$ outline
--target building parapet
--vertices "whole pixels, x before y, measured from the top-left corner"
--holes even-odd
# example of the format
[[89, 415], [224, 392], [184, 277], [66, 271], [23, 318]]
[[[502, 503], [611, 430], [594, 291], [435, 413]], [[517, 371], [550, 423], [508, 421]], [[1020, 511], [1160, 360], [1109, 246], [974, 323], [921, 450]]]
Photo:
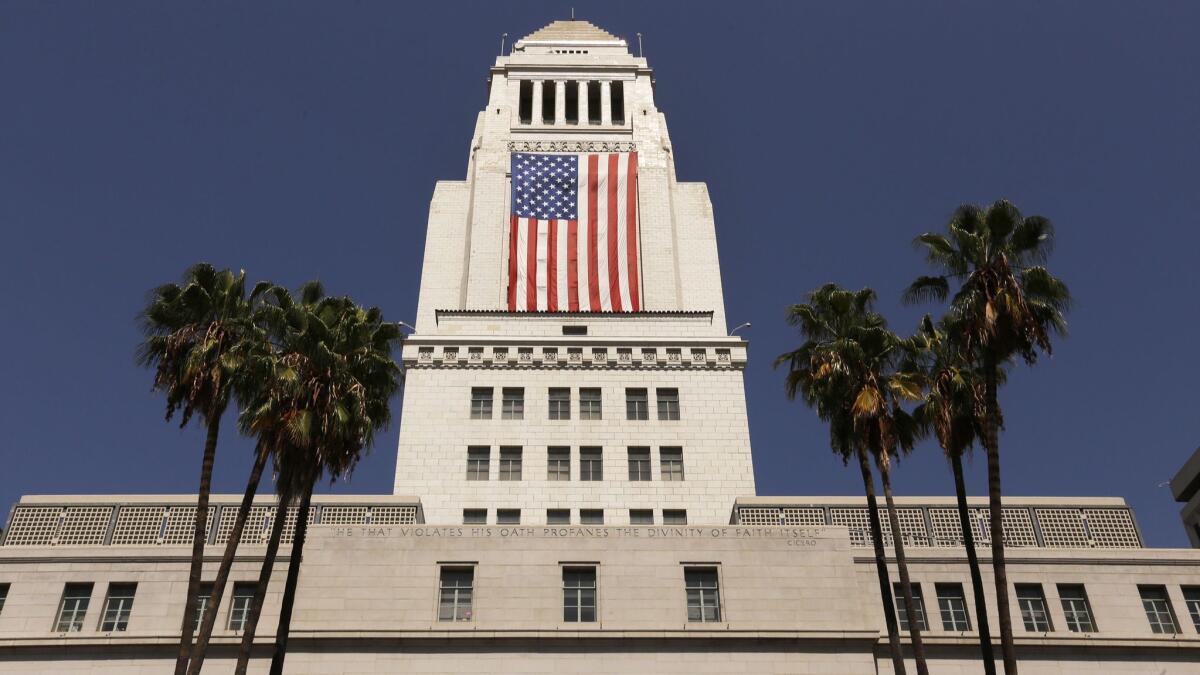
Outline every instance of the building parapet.
[[[1131, 509], [1120, 498], [1005, 498], [1003, 510], [1003, 525], [1006, 548], [1084, 549], [1093, 548], [1143, 548], [1144, 544]], [[733, 524], [767, 526], [777, 525], [796, 526], [839, 525], [848, 527], [852, 547], [873, 547], [865, 498], [829, 497], [752, 497], [736, 500], [731, 520]], [[905, 547], [960, 548], [964, 543], [955, 499], [951, 497], [908, 497], [896, 499], [898, 518]], [[991, 542], [987, 499], [976, 497], [967, 499], [972, 531], [976, 547], [989, 546]], [[892, 532], [889, 521], [881, 508], [881, 528], [885, 546], [892, 546]]]
[[[0, 545], [7, 547], [89, 546], [190, 546], [194, 540], [196, 495], [128, 495], [90, 496], [25, 496], [12, 509]], [[365, 496], [315, 496], [310, 517], [313, 525], [409, 525], [424, 523], [420, 500], [414, 497], [377, 495]], [[208, 545], [223, 545], [229, 540], [241, 499], [240, 495], [213, 495], [210, 499], [206, 528]], [[255, 499], [241, 538], [241, 545], [266, 546], [277, 510], [277, 500], [273, 495]], [[293, 506], [287, 510], [281, 544], [292, 543], [298, 507]]]

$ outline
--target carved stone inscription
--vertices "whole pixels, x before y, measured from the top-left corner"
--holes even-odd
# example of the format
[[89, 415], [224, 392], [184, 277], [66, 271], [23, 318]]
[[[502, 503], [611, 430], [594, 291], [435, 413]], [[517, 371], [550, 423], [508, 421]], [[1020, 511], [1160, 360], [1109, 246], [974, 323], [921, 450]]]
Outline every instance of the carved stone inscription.
[[590, 538], [595, 539], [707, 539], [772, 540], [793, 547], [816, 547], [826, 528], [811, 527], [663, 526], [482, 526], [368, 526], [330, 526], [331, 535], [336, 538], [405, 539], [436, 540], [454, 538], [474, 538], [504, 540], [535, 538], [566, 539]]

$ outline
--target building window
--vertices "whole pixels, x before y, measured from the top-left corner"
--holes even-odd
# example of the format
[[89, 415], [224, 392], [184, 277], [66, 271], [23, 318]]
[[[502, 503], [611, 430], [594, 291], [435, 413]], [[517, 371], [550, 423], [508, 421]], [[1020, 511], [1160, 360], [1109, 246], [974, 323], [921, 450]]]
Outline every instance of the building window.
[[680, 419], [679, 396], [677, 388], [659, 388], [656, 390], [658, 419], [666, 421]]
[[1186, 607], [1197, 632], [1200, 632], [1200, 587], [1183, 587], [1182, 591]]
[[115, 632], [127, 630], [129, 620], [137, 587], [137, 583], [110, 583], [108, 589], [100, 626], [100, 632]]
[[646, 447], [629, 447], [628, 452], [629, 481], [651, 481], [651, 474], [650, 449]]
[[487, 446], [470, 446], [468, 450], [467, 480], [478, 480], [485, 481], [489, 479], [490, 448]]
[[257, 586], [256, 582], [240, 582], [234, 584], [229, 613], [228, 626], [229, 630], [238, 631], [243, 630], [248, 620]]
[[555, 481], [570, 481], [570, 447], [548, 447], [548, 480]]
[[610, 95], [611, 115], [612, 123], [616, 125], [623, 125], [625, 122], [625, 105], [623, 87], [623, 82], [614, 80], [611, 84]]
[[475, 525], [486, 524], [487, 520], [487, 509], [463, 509], [463, 521], [464, 525]]
[[602, 419], [602, 408], [601, 391], [597, 388], [580, 388], [580, 420], [598, 420]]
[[603, 480], [602, 450], [600, 447], [580, 447], [580, 481], [599, 481]]
[[549, 388], [549, 420], [568, 420], [572, 417], [570, 415], [571, 399], [571, 390], [568, 388]]
[[570, 509], [547, 509], [547, 524], [554, 525], [564, 525], [570, 523]]
[[193, 632], [198, 632], [211, 603], [214, 586], [213, 582], [202, 582], [198, 593], [193, 628]]
[[627, 420], [648, 420], [648, 405], [647, 390], [643, 388], [626, 388], [626, 396]]
[[518, 446], [501, 446], [499, 458], [499, 480], [504, 481], [519, 481], [522, 477], [522, 448]]
[[564, 617], [564, 622], [594, 622], [596, 618], [596, 569], [592, 567], [568, 567], [563, 569]]
[[493, 395], [493, 389], [489, 387], [473, 387], [471, 390], [471, 419], [491, 419], [492, 415]]
[[721, 618], [718, 575], [716, 567], [689, 567], [684, 570], [687, 601], [688, 622], [719, 622]]
[[1016, 584], [1015, 588], [1021, 615], [1026, 631], [1031, 632], [1049, 632], [1053, 631], [1046, 601], [1041, 584]]
[[88, 608], [93, 587], [93, 583], [69, 583], [65, 585], [56, 622], [55, 632], [77, 632], [82, 630], [85, 617]]
[[[911, 583], [911, 590], [914, 607], [914, 613], [919, 631], [928, 631], [928, 623], [926, 618], [925, 605], [919, 583]], [[899, 621], [899, 627], [901, 631], [910, 631], [906, 607], [900, 583], [895, 583], [893, 589], [895, 605]]]
[[682, 448], [678, 447], [661, 447], [660, 452], [661, 476], [662, 481], [684, 481], [684, 470], [682, 452]]
[[446, 622], [471, 621], [473, 617], [472, 606], [473, 582], [473, 567], [442, 567], [440, 576], [438, 621]]
[[520, 509], [497, 509], [497, 524], [504, 525], [512, 525], [519, 524], [521, 511]]
[[663, 525], [687, 525], [687, 514], [685, 509], [663, 509]]
[[520, 80], [519, 85], [518, 118], [520, 124], [529, 125], [532, 121], [533, 91], [533, 85], [532, 81], [526, 80]]
[[631, 525], [654, 525], [653, 509], [630, 509], [630, 521]]
[[0, 583], [0, 613], [2, 613], [3, 609], [7, 596], [9, 592], [10, 584], [6, 583]]
[[556, 83], [553, 81], [543, 81], [542, 86], [542, 120], [544, 124], [555, 124]]
[[565, 111], [565, 120], [568, 125], [579, 125], [579, 120], [578, 112], [579, 110], [579, 81], [567, 81], [565, 87], [564, 95]]
[[1158, 634], [1176, 634], [1180, 632], [1179, 626], [1164, 586], [1138, 586], [1144, 610], [1153, 633]]
[[502, 419], [517, 420], [523, 419], [524, 403], [524, 388], [512, 388], [506, 387], [502, 389]]
[[604, 523], [603, 509], [580, 509], [580, 520], [581, 524], [589, 524], [598, 525]]
[[1059, 584], [1058, 589], [1067, 627], [1071, 632], [1092, 633], [1097, 631], [1088, 599], [1083, 585], [1073, 584]]
[[601, 85], [599, 81], [589, 81], [586, 87], [588, 124], [593, 125], [599, 125], [602, 123], [601, 100]]
[[955, 583], [937, 583], [935, 588], [943, 629], [947, 631], [969, 631], [971, 628], [962, 585]]

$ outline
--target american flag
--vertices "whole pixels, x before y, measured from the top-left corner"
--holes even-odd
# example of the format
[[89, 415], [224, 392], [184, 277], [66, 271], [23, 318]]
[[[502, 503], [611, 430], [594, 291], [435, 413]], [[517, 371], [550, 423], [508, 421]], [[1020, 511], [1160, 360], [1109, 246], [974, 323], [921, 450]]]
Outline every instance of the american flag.
[[509, 311], [614, 312], [640, 311], [637, 212], [637, 152], [602, 154], [511, 154], [512, 201], [509, 248], [508, 307]]

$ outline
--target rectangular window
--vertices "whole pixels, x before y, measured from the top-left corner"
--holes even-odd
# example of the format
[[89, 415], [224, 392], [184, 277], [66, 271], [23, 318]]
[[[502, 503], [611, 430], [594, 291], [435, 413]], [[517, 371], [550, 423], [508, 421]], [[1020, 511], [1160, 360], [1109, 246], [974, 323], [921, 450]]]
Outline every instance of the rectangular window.
[[648, 405], [647, 390], [643, 388], [627, 388], [626, 393], [627, 415], [627, 420], [648, 420]]
[[490, 447], [486, 446], [470, 446], [468, 450], [467, 480], [478, 480], [485, 481], [489, 479], [490, 463]]
[[470, 419], [491, 419], [492, 415], [493, 395], [493, 389], [490, 387], [473, 387], [471, 390], [471, 404]]
[[596, 525], [604, 523], [603, 510], [601, 509], [580, 509], [580, 520], [581, 524], [594, 524]]
[[519, 524], [521, 511], [520, 509], [497, 509], [497, 524], [506, 525], [504, 524], [512, 525]]
[[1049, 632], [1053, 630], [1044, 593], [1040, 584], [1016, 584], [1015, 587], [1019, 608], [1026, 632]]
[[243, 630], [248, 620], [257, 586], [257, 582], [239, 582], [234, 584], [229, 613], [228, 624], [229, 629], [235, 631]]
[[10, 584], [6, 583], [0, 583], [0, 613], [2, 613], [7, 596], [9, 592]]
[[565, 96], [564, 100], [565, 106], [565, 120], [568, 125], [578, 125], [579, 121], [579, 81], [567, 81], [565, 88]]
[[689, 567], [684, 569], [688, 622], [719, 622], [721, 618], [718, 575], [716, 567]]
[[548, 480], [555, 481], [570, 481], [570, 448], [562, 446], [553, 446], [548, 448]]
[[[911, 590], [914, 607], [914, 612], [917, 623], [917, 630], [928, 631], [928, 623], [926, 618], [925, 605], [919, 583], [911, 583]], [[900, 583], [894, 583], [893, 588], [894, 596], [900, 631], [910, 631], [906, 608]]]
[[1200, 632], [1200, 587], [1183, 587], [1182, 590], [1188, 612], [1197, 631]]
[[519, 481], [522, 477], [522, 448], [518, 446], [501, 446], [499, 458], [499, 480], [504, 481]]
[[1071, 632], [1088, 633], [1093, 633], [1097, 631], [1090, 605], [1083, 585], [1073, 584], [1059, 584], [1058, 589], [1067, 627]]
[[524, 388], [512, 388], [506, 387], [502, 389], [502, 419], [517, 420], [523, 419], [524, 403]]
[[555, 124], [556, 83], [548, 80], [542, 83], [542, 116], [543, 124]]
[[463, 509], [463, 521], [464, 525], [473, 525], [486, 524], [487, 520], [487, 509]]
[[203, 621], [205, 615], [210, 608], [214, 586], [213, 582], [202, 582], [199, 591], [194, 619], [193, 631], [198, 632]]
[[1158, 634], [1176, 634], [1180, 632], [1179, 626], [1164, 586], [1138, 586], [1144, 610], [1153, 633]]
[[568, 567], [563, 569], [564, 617], [564, 622], [594, 622], [596, 618], [596, 569], [592, 567]]
[[935, 587], [943, 628], [947, 631], [970, 631], [971, 627], [962, 585], [955, 583], [936, 583]]
[[571, 403], [571, 392], [570, 388], [549, 388], [549, 420], [569, 420], [571, 417], [570, 413]]
[[602, 450], [600, 447], [580, 447], [580, 481], [599, 481], [603, 480]]
[[533, 85], [532, 81], [522, 79], [519, 83], [518, 119], [520, 124], [531, 124], [532, 120], [533, 90]]
[[661, 447], [660, 452], [661, 475], [662, 481], [684, 481], [684, 470], [682, 452], [682, 448], [678, 447]]
[[599, 81], [591, 81], [587, 83], [586, 91], [587, 101], [588, 124], [593, 125], [598, 125], [602, 123], [601, 100], [601, 85]]
[[[587, 325], [562, 325], [562, 334], [566, 336], [583, 336], [588, 334], [588, 329]], [[569, 348], [569, 353], [577, 353], [582, 355], [582, 348]]]
[[78, 632], [82, 630], [93, 587], [93, 583], [69, 583], [65, 585], [56, 622], [55, 632]]
[[611, 83], [610, 96], [611, 114], [612, 123], [616, 125], [623, 125], [625, 122], [625, 105], [623, 87], [623, 82], [619, 81], [615, 81]]
[[570, 523], [570, 509], [547, 509], [547, 524], [554, 525], [564, 525]]
[[657, 412], [659, 420], [680, 420], [679, 396], [677, 388], [659, 388], [656, 390], [657, 404]]
[[633, 525], [654, 525], [653, 509], [630, 509], [630, 523]]
[[117, 632], [127, 630], [129, 619], [131, 613], [137, 586], [137, 583], [110, 583], [106, 597], [99, 630], [103, 632]]
[[580, 388], [580, 420], [598, 420], [602, 419], [602, 410], [601, 391], [597, 388]]
[[663, 525], [687, 525], [687, 514], [685, 509], [663, 509]]
[[473, 617], [472, 606], [473, 582], [473, 567], [442, 567], [440, 575], [438, 620], [446, 622], [471, 621]]
[[629, 481], [651, 481], [651, 474], [650, 449], [647, 447], [629, 447], [628, 452]]

